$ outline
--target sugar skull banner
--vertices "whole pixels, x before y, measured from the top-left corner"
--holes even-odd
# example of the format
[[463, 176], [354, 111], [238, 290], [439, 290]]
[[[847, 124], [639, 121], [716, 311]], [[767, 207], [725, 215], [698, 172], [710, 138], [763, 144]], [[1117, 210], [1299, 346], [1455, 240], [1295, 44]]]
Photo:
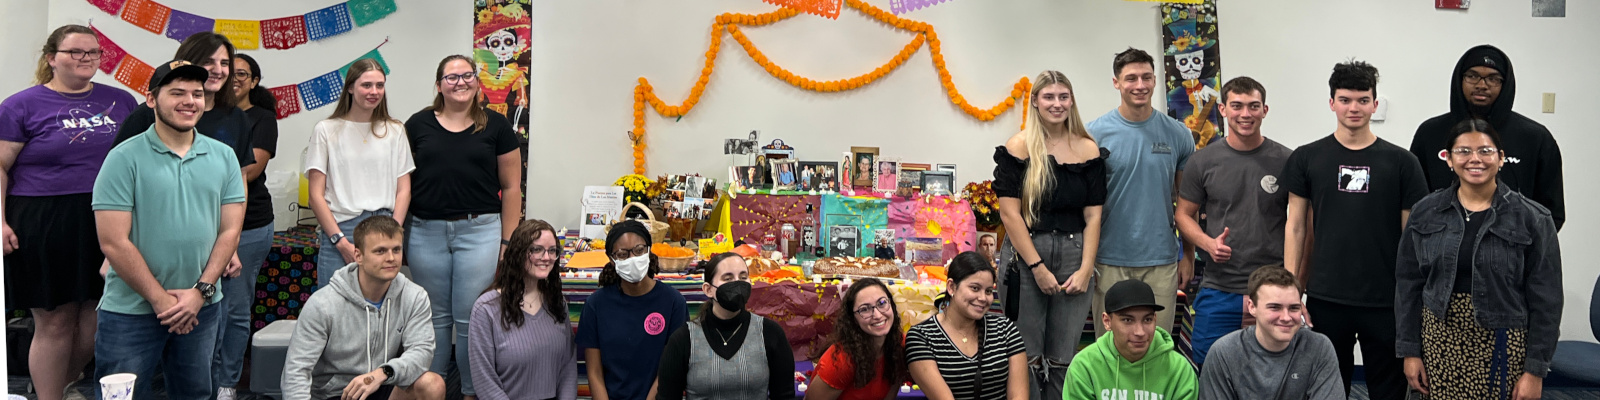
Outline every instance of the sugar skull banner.
[[1163, 58], [1168, 93], [1167, 102], [1167, 114], [1184, 123], [1192, 132], [1198, 150], [1224, 136], [1225, 123], [1216, 109], [1221, 100], [1220, 91], [1220, 53], [1217, 42], [1218, 34], [1215, 0], [1206, 0], [1201, 4], [1182, 4], [1164, 3], [1159, 8], [1162, 14]]
[[512, 122], [521, 136], [526, 138], [529, 118], [529, 91], [528, 69], [531, 62], [529, 48], [531, 37], [531, 0], [477, 0], [474, 19], [474, 58], [479, 65], [481, 88], [487, 98], [488, 107], [503, 114]]

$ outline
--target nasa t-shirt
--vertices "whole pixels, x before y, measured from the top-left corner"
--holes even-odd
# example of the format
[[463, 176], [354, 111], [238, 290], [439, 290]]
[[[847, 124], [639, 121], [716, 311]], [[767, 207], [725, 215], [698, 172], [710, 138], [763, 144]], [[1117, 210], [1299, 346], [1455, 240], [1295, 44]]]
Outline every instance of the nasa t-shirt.
[[119, 124], [139, 106], [138, 101], [124, 90], [95, 83], [88, 92], [71, 94], [59, 93], [40, 84], [23, 90], [0, 102], [0, 140], [25, 144], [8, 173], [12, 179], [9, 195], [32, 196], [50, 196], [89, 193], [119, 129]]
[[1313, 218], [1314, 237], [1307, 294], [1312, 297], [1345, 305], [1369, 307], [1392, 307], [1394, 303], [1395, 280], [1394, 265], [1399, 238], [1402, 228], [1401, 213], [1427, 194], [1427, 187], [1418, 162], [1409, 151], [1379, 138], [1371, 145], [1361, 150], [1351, 150], [1341, 145], [1332, 134], [1295, 150], [1290, 156], [1279, 181], [1283, 190], [1308, 199]]

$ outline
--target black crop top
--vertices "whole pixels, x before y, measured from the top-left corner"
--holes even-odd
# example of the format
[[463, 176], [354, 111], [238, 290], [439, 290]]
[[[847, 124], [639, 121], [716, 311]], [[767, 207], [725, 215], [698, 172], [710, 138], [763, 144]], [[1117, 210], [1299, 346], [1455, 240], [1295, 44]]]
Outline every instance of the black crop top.
[[[1046, 232], [1053, 231], [1069, 233], [1081, 233], [1086, 225], [1082, 211], [1085, 207], [1105, 204], [1107, 194], [1107, 170], [1104, 162], [1110, 151], [1100, 147], [1098, 157], [1076, 164], [1058, 164], [1052, 155], [1049, 160], [1054, 167], [1055, 183], [1054, 190], [1046, 194], [1038, 207], [1037, 218], [1029, 228], [1029, 232]], [[997, 146], [993, 158], [997, 165], [994, 171], [993, 188], [997, 196], [1021, 199], [1023, 191], [1022, 185], [1027, 169], [1027, 160], [1017, 158], [1011, 155], [1004, 146]]]

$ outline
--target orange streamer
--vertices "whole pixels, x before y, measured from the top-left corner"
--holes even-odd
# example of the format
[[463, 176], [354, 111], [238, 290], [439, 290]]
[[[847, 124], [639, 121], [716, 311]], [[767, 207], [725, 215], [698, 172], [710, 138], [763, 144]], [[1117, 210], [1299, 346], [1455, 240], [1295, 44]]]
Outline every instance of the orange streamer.
[[724, 13], [716, 17], [711, 32], [711, 43], [705, 54], [705, 64], [689, 95], [680, 105], [669, 105], [658, 96], [646, 78], [640, 77], [633, 93], [633, 131], [629, 133], [633, 146], [633, 173], [645, 174], [645, 109], [647, 104], [659, 114], [666, 117], [680, 117], [688, 113], [698, 102], [715, 68], [716, 57], [720, 49], [724, 32], [735, 39], [751, 58], [771, 75], [798, 88], [820, 92], [836, 92], [858, 89], [881, 78], [902, 65], [924, 44], [928, 45], [934, 67], [951, 103], [969, 115], [981, 121], [990, 121], [1020, 102], [1023, 106], [1024, 128], [1026, 123], [1028, 94], [1032, 89], [1028, 77], [1022, 77], [1014, 85], [1009, 97], [989, 108], [980, 108], [969, 103], [955, 87], [942, 55], [941, 46], [934, 29], [928, 23], [902, 18], [859, 0], [845, 0], [846, 5], [897, 29], [917, 33], [912, 41], [890, 60], [871, 72], [847, 79], [822, 81], [795, 74], [771, 62], [740, 30], [740, 26], [764, 26], [796, 16], [800, 12], [791, 8], [781, 8], [772, 12], [761, 14]]

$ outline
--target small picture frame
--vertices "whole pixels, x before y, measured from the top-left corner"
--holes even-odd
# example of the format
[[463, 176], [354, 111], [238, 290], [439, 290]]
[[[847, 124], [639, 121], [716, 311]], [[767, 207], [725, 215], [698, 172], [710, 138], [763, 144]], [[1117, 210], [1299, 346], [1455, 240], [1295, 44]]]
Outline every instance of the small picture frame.
[[746, 189], [757, 189], [761, 188], [764, 178], [760, 173], [763, 173], [762, 168], [754, 166], [737, 166], [730, 168], [730, 181], [734, 182], [738, 182], [740, 186]]
[[947, 171], [951, 174], [952, 182], [956, 181], [957, 177], [956, 175], [957, 169], [957, 164], [935, 164], [934, 170], [941, 171]]
[[872, 186], [875, 191], [885, 193], [894, 193], [897, 189], [899, 180], [900, 166], [899, 159], [894, 157], [879, 157], [872, 168], [874, 172]]
[[799, 165], [801, 179], [797, 190], [808, 191], [814, 190], [823, 192], [838, 191], [838, 163], [825, 161], [801, 161]]
[[931, 170], [922, 172], [920, 185], [924, 194], [939, 196], [950, 196], [953, 192], [954, 178], [952, 173], [948, 171]]
[[781, 159], [769, 159], [772, 181], [774, 190], [794, 190], [798, 184], [799, 177], [798, 168], [798, 161], [792, 158], [785, 158]]
[[879, 151], [878, 147], [852, 147], [850, 153], [851, 173], [849, 182], [854, 186], [872, 187], [874, 184], [874, 173], [876, 170], [876, 163], [878, 159]]
[[857, 257], [860, 244], [859, 232], [856, 226], [846, 225], [836, 225], [834, 226], [829, 226], [828, 246], [827, 255], [831, 257]]

